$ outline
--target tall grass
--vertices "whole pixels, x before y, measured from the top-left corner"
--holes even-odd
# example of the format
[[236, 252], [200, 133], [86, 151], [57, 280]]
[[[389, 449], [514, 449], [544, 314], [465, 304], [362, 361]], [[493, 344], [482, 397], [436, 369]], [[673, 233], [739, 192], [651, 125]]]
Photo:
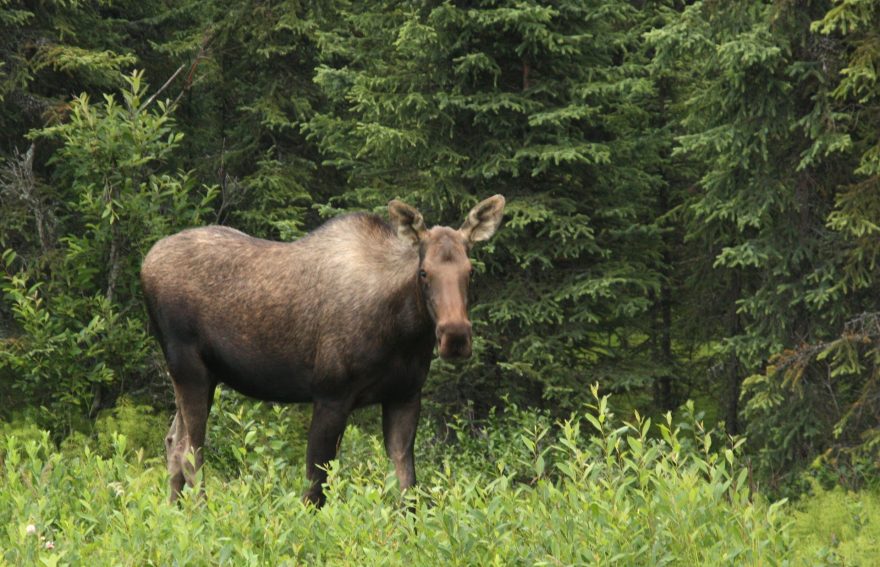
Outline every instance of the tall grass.
[[[349, 427], [340, 461], [332, 463], [326, 507], [316, 512], [299, 502], [305, 476], [300, 454], [302, 415], [292, 410], [256, 405], [220, 407], [212, 418], [214, 439], [205, 474], [207, 498], [203, 501], [187, 490], [179, 505], [168, 505], [163, 460], [130, 447], [126, 436], [113, 433], [111, 447], [101, 453], [84, 444], [57, 449], [46, 434], [25, 441], [8, 434], [0, 450], [0, 564], [27, 565], [559, 565], [784, 565], [797, 560], [786, 504], [768, 505], [749, 493], [746, 472], [736, 462], [737, 447], [722, 448], [696, 421], [674, 425], [670, 417], [656, 425], [637, 416], [625, 423], [614, 418], [604, 398], [597, 397], [595, 407], [556, 424], [543, 414], [512, 410], [476, 427], [460, 421], [452, 427], [453, 435], [441, 444], [427, 427], [418, 442], [420, 485], [401, 497], [378, 437], [357, 426]], [[814, 549], [812, 557], [828, 557]]]

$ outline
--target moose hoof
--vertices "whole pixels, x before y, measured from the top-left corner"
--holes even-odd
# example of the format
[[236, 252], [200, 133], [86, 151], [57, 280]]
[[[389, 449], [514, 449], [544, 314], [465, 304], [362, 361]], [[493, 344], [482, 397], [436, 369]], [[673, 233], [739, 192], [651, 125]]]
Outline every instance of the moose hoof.
[[323, 492], [319, 492], [310, 490], [305, 493], [302, 500], [305, 505], [311, 505], [316, 509], [320, 509], [324, 505], [326, 501], [326, 497], [324, 496]]

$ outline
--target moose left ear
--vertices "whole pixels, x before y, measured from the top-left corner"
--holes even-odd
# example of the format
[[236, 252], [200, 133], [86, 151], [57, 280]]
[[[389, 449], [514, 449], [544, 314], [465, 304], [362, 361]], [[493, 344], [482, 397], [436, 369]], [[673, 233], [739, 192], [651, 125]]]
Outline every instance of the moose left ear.
[[427, 231], [424, 220], [420, 212], [413, 207], [396, 199], [389, 202], [389, 215], [396, 229], [398, 237], [416, 246]]
[[469, 212], [465, 221], [459, 231], [470, 244], [477, 242], [488, 240], [496, 231], [502, 220], [505, 203], [505, 199], [502, 195], [498, 194], [484, 200], [478, 204]]

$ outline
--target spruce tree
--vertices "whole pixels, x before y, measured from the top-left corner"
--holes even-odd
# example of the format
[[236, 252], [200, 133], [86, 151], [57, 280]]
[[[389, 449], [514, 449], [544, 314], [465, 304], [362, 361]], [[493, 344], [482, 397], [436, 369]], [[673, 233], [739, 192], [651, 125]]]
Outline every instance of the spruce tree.
[[[684, 73], [691, 85], [682, 96], [677, 153], [687, 157], [697, 167], [696, 190], [682, 203], [687, 239], [696, 246], [690, 289], [713, 288], [715, 300], [697, 305], [697, 318], [722, 321], [715, 339], [708, 344], [725, 375], [728, 429], [736, 433], [738, 418], [747, 417], [746, 429], [766, 478], [779, 482], [781, 470], [789, 472], [811, 459], [816, 448], [828, 443], [837, 410], [826, 403], [829, 390], [840, 395], [848, 386], [835, 382], [825, 368], [816, 367], [797, 375], [776, 372], [773, 363], [799, 345], [830, 339], [850, 316], [875, 302], [847, 287], [844, 233], [835, 229], [843, 188], [852, 181], [857, 162], [852, 143], [850, 116], [835, 102], [840, 61], [845, 50], [839, 40], [811, 32], [812, 22], [825, 16], [829, 2], [800, 1], [791, 3], [697, 2], [683, 9], [679, 17], [647, 36], [657, 51], [656, 65]], [[742, 384], [746, 377], [745, 411], [739, 405]]]
[[474, 361], [464, 368], [442, 367], [435, 381], [435, 398], [460, 404], [469, 399], [492, 404], [504, 393], [526, 402], [564, 404], [579, 399], [597, 379], [607, 388], [643, 388], [653, 378], [635, 354], [645, 336], [635, 332], [659, 285], [659, 236], [649, 214], [659, 177], [643, 165], [655, 160], [657, 148], [643, 130], [647, 115], [641, 103], [651, 84], [635, 64], [639, 12], [626, 1], [599, 2], [483, 2], [443, 4], [352, 3], [341, 10], [338, 24], [322, 33], [319, 43], [323, 60], [316, 79], [330, 102], [307, 126], [331, 164], [346, 176], [347, 191], [332, 201], [327, 213], [350, 208], [380, 209], [395, 196], [417, 205], [434, 222], [454, 222], [479, 198], [499, 192], [507, 196], [506, 223], [491, 245], [476, 252], [478, 267], [473, 314], [478, 341]]

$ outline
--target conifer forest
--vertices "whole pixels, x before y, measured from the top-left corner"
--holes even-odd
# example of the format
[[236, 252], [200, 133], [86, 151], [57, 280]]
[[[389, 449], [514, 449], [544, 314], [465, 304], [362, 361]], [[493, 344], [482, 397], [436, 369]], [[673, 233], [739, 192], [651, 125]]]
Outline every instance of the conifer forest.
[[[880, 0], [0, 0], [0, 565], [880, 565]], [[474, 246], [468, 301], [474, 352], [464, 363], [433, 358], [424, 388], [415, 449], [418, 485], [401, 491], [383, 442], [381, 407], [355, 411], [328, 471], [323, 508], [303, 504], [310, 405], [257, 402], [220, 386], [211, 407], [202, 469], [178, 502], [169, 505], [165, 437], [175, 411], [175, 395], [160, 345], [152, 334], [139, 273], [145, 254], [159, 239], [190, 227], [222, 224], [268, 240], [295, 241], [335, 216], [366, 211], [387, 219], [394, 198], [421, 210], [427, 223], [458, 228], [475, 204], [498, 193], [505, 197], [504, 219], [492, 239]]]

